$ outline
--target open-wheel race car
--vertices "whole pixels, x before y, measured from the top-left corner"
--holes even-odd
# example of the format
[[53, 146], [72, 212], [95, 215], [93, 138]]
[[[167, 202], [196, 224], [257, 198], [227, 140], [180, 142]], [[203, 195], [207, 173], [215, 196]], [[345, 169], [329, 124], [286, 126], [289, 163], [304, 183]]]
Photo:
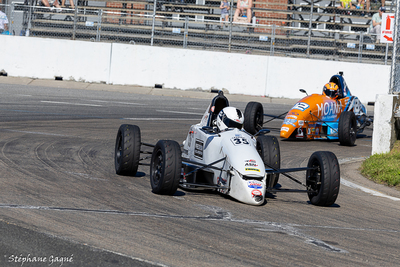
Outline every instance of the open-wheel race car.
[[280, 137], [284, 138], [310, 140], [315, 139], [339, 140], [341, 145], [354, 146], [358, 134], [362, 133], [365, 127], [371, 125], [372, 121], [372, 117], [367, 115], [366, 108], [356, 96], [351, 95], [350, 91], [343, 77], [343, 71], [337, 75], [333, 75], [321, 94], [314, 94], [308, 95], [304, 89], [300, 89], [300, 91], [307, 94], [307, 96], [298, 101], [289, 111], [277, 116], [264, 114], [262, 103], [254, 102], [249, 102], [246, 107], [245, 112], [245, 121], [244, 128], [249, 132], [254, 134], [263, 128], [264, 120], [264, 116], [280, 119], [285, 115], [280, 131]]
[[[137, 172], [139, 165], [150, 165], [150, 180], [152, 191], [157, 194], [174, 195], [179, 186], [185, 190], [195, 190], [210, 189], [231, 197], [241, 202], [252, 205], [260, 205], [264, 203], [266, 194], [281, 191], [306, 192], [310, 201], [313, 205], [330, 206], [336, 201], [339, 192], [340, 180], [340, 168], [335, 154], [331, 152], [321, 151], [313, 153], [309, 159], [307, 167], [284, 169], [280, 169], [281, 164], [279, 143], [276, 137], [266, 135], [270, 130], [263, 129], [252, 135], [242, 129], [244, 117], [241, 111], [230, 106], [227, 98], [220, 92], [213, 99], [199, 123], [191, 126], [182, 145], [173, 140], [160, 140], [154, 145], [141, 142], [141, 135], [139, 126], [126, 124], [121, 125], [118, 131], [115, 148], [115, 169], [117, 174], [134, 176]], [[290, 189], [276, 189], [280, 174], [304, 186], [304, 190]], [[306, 182], [304, 183], [291, 176], [290, 172], [302, 171], [306, 173]]]

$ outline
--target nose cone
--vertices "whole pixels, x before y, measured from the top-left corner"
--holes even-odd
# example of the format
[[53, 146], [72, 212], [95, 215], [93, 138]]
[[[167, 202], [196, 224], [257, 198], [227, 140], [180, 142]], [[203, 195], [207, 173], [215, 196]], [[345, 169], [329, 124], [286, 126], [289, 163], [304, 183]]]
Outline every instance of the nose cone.
[[293, 132], [295, 128], [293, 127], [291, 127], [284, 125], [281, 128], [280, 133], [280, 137], [283, 138], [289, 138]]

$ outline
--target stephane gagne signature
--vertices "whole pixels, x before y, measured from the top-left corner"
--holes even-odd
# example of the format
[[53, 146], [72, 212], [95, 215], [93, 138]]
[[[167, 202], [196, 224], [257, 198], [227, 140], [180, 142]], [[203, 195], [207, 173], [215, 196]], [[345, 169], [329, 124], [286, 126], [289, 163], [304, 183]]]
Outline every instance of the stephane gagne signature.
[[20, 264], [20, 266], [22, 266], [26, 263], [30, 266], [34, 266], [33, 264], [37, 263], [39, 267], [44, 265], [42, 264], [46, 264], [49, 266], [61, 266], [65, 263], [73, 263], [73, 254], [69, 256], [57, 256], [53, 255], [47, 256], [34, 256], [30, 254], [25, 255], [21, 254], [19, 255], [11, 255], [9, 256], [5, 255], [6, 259], [7, 262]]

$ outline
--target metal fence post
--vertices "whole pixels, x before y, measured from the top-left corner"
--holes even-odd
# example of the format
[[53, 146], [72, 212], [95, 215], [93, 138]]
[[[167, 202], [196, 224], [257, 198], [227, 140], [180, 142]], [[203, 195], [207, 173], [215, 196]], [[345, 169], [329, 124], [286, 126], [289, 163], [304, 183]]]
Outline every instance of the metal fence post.
[[32, 2], [34, 1], [32, 0], [31, 0], [30, 5], [28, 9], [28, 19], [26, 27], [25, 36], [29, 36], [30, 34], [30, 29], [32, 25], [31, 23], [33, 11], [34, 7]]
[[100, 41], [101, 33], [101, 27], [102, 15], [103, 11], [104, 10], [100, 9], [98, 15], [97, 30], [96, 37], [96, 41], [100, 42], [98, 41]]
[[273, 23], [272, 28], [271, 43], [270, 56], [273, 56], [274, 54], [274, 49], [275, 39], [275, 35], [276, 25], [274, 24]]
[[363, 39], [364, 35], [362, 34], [365, 32], [361, 31], [360, 34], [359, 50], [358, 59], [358, 63], [361, 63], [362, 62], [362, 58], [363, 44]]
[[388, 55], [389, 47], [389, 43], [386, 43], [385, 56], [385, 63], [383, 64], [387, 65]]
[[153, 46], [154, 36], [155, 26], [155, 22], [156, 10], [157, 0], [154, 0], [153, 9], [152, 27], [151, 34], [151, 46]]
[[76, 32], [77, 20], [78, 8], [76, 5], [74, 12], [73, 30], [72, 36], [72, 40], [75, 40], [76, 38]]
[[313, 9], [314, 1], [312, 0], [311, 3], [310, 17], [309, 24], [308, 38], [307, 47], [307, 58], [309, 57], [310, 51], [311, 35], [312, 23], [313, 13]]
[[188, 36], [188, 25], [189, 19], [187, 15], [185, 18], [185, 22], [184, 35], [183, 48], [187, 48]]
[[232, 36], [233, 17], [232, 14], [233, 14], [233, 10], [234, 0], [231, 0], [230, 13], [229, 11], [230, 15], [229, 32], [228, 48], [228, 52], [231, 52]]
[[10, 18], [9, 29], [8, 29], [11, 35], [15, 35], [13, 33], [14, 15], [14, 11], [15, 3], [13, 3], [15, 2], [11, 3], [10, 12]]

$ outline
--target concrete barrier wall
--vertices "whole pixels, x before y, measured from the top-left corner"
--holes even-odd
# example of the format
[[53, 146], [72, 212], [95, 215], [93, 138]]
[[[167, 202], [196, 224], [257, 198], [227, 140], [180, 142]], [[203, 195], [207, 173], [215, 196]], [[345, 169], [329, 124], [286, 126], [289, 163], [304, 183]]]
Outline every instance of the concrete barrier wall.
[[240, 94], [290, 98], [296, 99], [305, 96], [297, 90], [301, 87], [311, 93], [320, 93], [323, 86], [333, 74], [343, 71], [347, 83], [353, 95], [358, 96], [362, 102], [375, 101], [376, 94], [384, 94], [388, 92], [390, 72], [390, 65], [379, 65], [290, 58], [286, 57], [273, 57], [256, 55], [145, 46], [64, 40], [14, 36], [0, 36], [0, 45], [2, 52], [0, 59], [0, 70], [4, 69], [10, 76], [15, 76], [45, 79], [52, 79], [56, 76], [62, 76], [64, 80], [71, 80], [95, 83], [104, 82], [110, 84], [151, 86], [162, 84], [164, 88], [189, 89], [226, 89], [232, 94]]

